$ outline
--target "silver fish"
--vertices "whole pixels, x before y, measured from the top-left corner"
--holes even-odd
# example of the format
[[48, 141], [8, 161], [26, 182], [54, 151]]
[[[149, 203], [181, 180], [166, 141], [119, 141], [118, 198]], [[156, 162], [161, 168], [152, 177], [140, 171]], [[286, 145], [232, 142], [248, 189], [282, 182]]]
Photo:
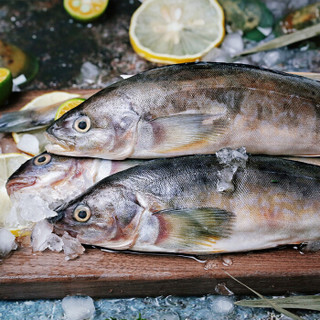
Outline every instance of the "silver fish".
[[99, 92], [74, 109], [70, 111], [52, 124], [47, 130], [47, 135], [51, 143], [46, 147], [49, 152], [73, 156], [82, 156], [112, 159], [169, 157], [193, 154], [211, 154], [224, 147], [238, 148], [244, 145], [249, 153], [279, 155], [320, 155], [320, 84], [316, 81], [297, 76], [246, 65], [202, 62], [168, 66], [147, 71], [116, 83]]
[[45, 152], [27, 161], [16, 171], [9, 177], [6, 183], [6, 190], [12, 200], [17, 201], [25, 195], [36, 195], [46, 203], [48, 203], [50, 208], [53, 209], [60, 205], [72, 200], [75, 196], [79, 195], [97, 182], [110, 175], [142, 163], [142, 161], [135, 161], [131, 160], [125, 161], [115, 161], [87, 158], [74, 158], [56, 155]]
[[298, 162], [265, 156], [235, 157], [230, 161], [224, 161], [223, 151], [221, 155], [200, 155], [168, 159], [159, 159], [151, 161], [144, 165], [128, 169], [104, 179], [64, 207], [57, 210], [58, 216], [50, 220], [58, 234], [67, 232], [84, 244], [94, 245], [119, 250], [133, 250], [147, 252], [167, 252], [197, 254], [207, 254], [225, 252], [235, 252], [269, 248], [281, 245], [320, 240], [320, 198], [318, 192], [320, 185], [320, 167]]

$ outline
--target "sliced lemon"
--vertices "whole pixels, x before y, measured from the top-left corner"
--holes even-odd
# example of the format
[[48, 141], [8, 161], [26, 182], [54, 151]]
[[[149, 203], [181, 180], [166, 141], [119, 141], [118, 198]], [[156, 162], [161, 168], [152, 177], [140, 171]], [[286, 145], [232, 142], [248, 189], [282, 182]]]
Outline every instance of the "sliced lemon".
[[75, 19], [84, 22], [92, 21], [102, 15], [102, 14], [105, 10], [108, 4], [108, 0], [64, 0], [63, 4], [66, 11]]
[[54, 119], [56, 120], [66, 113], [67, 112], [72, 109], [76, 107], [82, 103], [82, 102], [86, 100], [83, 98], [75, 98], [68, 100], [60, 105], [58, 109]]
[[148, 60], [153, 62], [168, 63], [180, 63], [197, 61], [214, 47], [218, 46], [222, 41], [225, 35], [224, 20], [224, 13], [222, 8], [216, 0], [146, 0], [135, 12], [132, 17], [129, 31], [129, 35], [132, 46], [136, 53]]
[[12, 76], [10, 70], [6, 68], [0, 68], [0, 105], [2, 105], [8, 98], [11, 93], [12, 89], [12, 84], [13, 84], [12, 80]]
[[[13, 138], [16, 144], [18, 149], [29, 154], [33, 156], [39, 153], [44, 151], [45, 146], [48, 142], [45, 137], [44, 132], [45, 132], [45, 128], [35, 130], [24, 133], [12, 133]], [[59, 91], [56, 91], [48, 93], [39, 96], [34, 99], [21, 108], [21, 110], [36, 110], [40, 111], [52, 105], [54, 108], [58, 109], [59, 105], [63, 102], [73, 98], [79, 97], [79, 94], [77, 94]]]
[[[26, 161], [31, 158], [28, 155], [16, 153], [10, 153], [6, 154], [0, 154], [0, 205], [1, 203], [0, 210], [0, 227], [6, 227], [5, 222], [6, 218], [10, 211], [11, 207], [11, 202], [9, 197], [7, 193], [5, 185], [7, 180], [13, 172], [14, 172]], [[12, 226], [8, 229], [16, 236], [27, 235], [29, 231], [26, 230], [27, 226], [20, 225], [17, 221], [17, 225]]]

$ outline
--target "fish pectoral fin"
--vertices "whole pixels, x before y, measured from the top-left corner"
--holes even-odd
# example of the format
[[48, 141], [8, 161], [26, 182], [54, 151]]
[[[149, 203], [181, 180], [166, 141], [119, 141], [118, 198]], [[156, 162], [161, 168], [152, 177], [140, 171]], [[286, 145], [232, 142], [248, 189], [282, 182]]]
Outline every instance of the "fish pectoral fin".
[[182, 152], [192, 147], [193, 149], [198, 148], [204, 148], [208, 145], [218, 141], [219, 137], [226, 132], [228, 125], [227, 120], [224, 114], [219, 115], [209, 114], [194, 114], [178, 114], [168, 117], [162, 117], [155, 119], [150, 122], [155, 136], [154, 140], [155, 142], [154, 151], [159, 153]]
[[205, 207], [203, 208], [167, 209], [153, 213], [158, 219], [160, 227], [159, 236], [156, 245], [162, 247], [175, 249], [178, 251], [190, 251], [190, 252], [211, 250], [215, 251], [215, 245], [216, 241], [223, 238], [227, 238], [231, 235], [235, 217], [234, 213], [218, 208]]

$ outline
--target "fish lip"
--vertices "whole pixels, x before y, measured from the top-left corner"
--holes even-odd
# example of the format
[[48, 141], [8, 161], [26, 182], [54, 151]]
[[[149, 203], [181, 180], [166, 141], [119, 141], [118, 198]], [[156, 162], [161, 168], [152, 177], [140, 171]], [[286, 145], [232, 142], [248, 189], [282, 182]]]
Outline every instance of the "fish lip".
[[[62, 139], [59, 139], [49, 132], [50, 126], [45, 133], [45, 136], [50, 143], [51, 141], [51, 144], [46, 145], [45, 149], [46, 147], [47, 152], [52, 152], [48, 150], [53, 150], [55, 149], [63, 151], [73, 150], [74, 148], [74, 143], [73, 143], [70, 141], [67, 142], [70, 144], [66, 144], [68, 143]], [[52, 153], [54, 153], [53, 151]]]
[[55, 210], [57, 213], [57, 215], [49, 218], [47, 218], [47, 221], [51, 224], [55, 224], [64, 218], [64, 214], [65, 215], [63, 211], [59, 212], [58, 212]]
[[10, 196], [15, 192], [24, 188], [29, 187], [30, 187], [36, 184], [37, 180], [37, 177], [28, 177], [24, 178], [16, 178], [8, 180], [6, 184], [6, 189], [9, 196]]

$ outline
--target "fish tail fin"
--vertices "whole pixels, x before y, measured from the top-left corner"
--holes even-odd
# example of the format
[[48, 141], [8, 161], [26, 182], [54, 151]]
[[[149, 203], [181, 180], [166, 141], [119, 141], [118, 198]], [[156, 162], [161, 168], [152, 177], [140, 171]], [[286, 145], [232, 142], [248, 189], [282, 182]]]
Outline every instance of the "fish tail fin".
[[[17, 132], [28, 131], [33, 130], [29, 128], [35, 128], [35, 115], [35, 111], [27, 110], [23, 111], [20, 111], [4, 113], [0, 116], [0, 132]], [[42, 126], [47, 125], [45, 124], [38, 123], [36, 126], [38, 128]]]
[[160, 229], [159, 236], [156, 243], [157, 246], [172, 250], [178, 252], [221, 252], [221, 248], [217, 248], [215, 244], [217, 240], [230, 237], [232, 232], [235, 216], [233, 213], [219, 208], [214, 208], [207, 207], [203, 208], [171, 209], [164, 210], [154, 213], [160, 224]]

